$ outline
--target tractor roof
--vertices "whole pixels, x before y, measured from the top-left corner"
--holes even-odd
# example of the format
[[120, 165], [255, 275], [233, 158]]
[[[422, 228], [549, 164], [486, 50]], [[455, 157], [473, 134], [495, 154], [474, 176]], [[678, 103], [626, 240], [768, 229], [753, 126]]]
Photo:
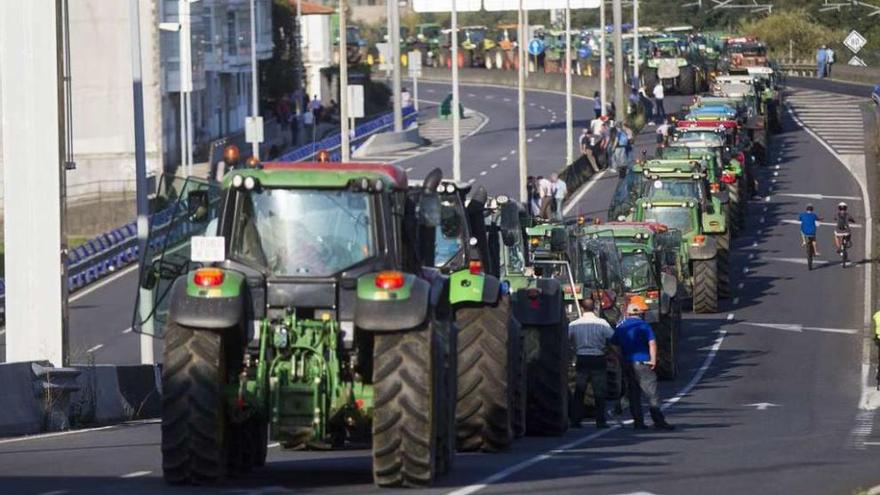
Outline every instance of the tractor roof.
[[[588, 226], [584, 228], [584, 233], [589, 234], [597, 234], [600, 236], [610, 236], [623, 239], [647, 239], [654, 234], [668, 231], [666, 226], [657, 222], [610, 222], [604, 224]], [[637, 233], [640, 237], [635, 237]]]
[[671, 197], [673, 198], [653, 199], [642, 199], [641, 202], [644, 205], [650, 204], [653, 207], [672, 207], [693, 208], [698, 205], [698, 201], [692, 197]]
[[680, 159], [651, 159], [642, 163], [641, 167], [643, 171], [674, 172], [691, 173], [694, 167], [701, 166], [700, 160]]
[[711, 118], [707, 115], [702, 115], [701, 118], [684, 120], [676, 123], [677, 130], [685, 132], [689, 130], [700, 131], [708, 130], [711, 131], [716, 131], [736, 129], [738, 125], [737, 121], [718, 118]]
[[224, 180], [224, 186], [228, 186], [235, 175], [253, 176], [264, 186], [281, 188], [290, 187], [340, 188], [345, 186], [353, 179], [381, 179], [388, 187], [399, 188], [407, 188], [407, 174], [400, 168], [394, 165], [386, 164], [362, 163], [330, 163], [308, 162], [268, 162], [261, 168], [239, 169], [228, 173]]

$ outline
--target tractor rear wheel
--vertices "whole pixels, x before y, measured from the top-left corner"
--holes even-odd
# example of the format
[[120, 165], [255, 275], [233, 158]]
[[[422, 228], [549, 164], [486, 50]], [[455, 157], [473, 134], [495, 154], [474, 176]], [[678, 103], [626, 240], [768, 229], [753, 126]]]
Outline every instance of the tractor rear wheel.
[[717, 260], [714, 258], [706, 260], [693, 260], [693, 288], [692, 301], [694, 313], [716, 313], [718, 310], [718, 283]]
[[380, 486], [402, 486], [423, 487], [431, 484], [443, 461], [442, 437], [450, 433], [446, 411], [454, 396], [450, 397], [446, 377], [449, 368], [445, 362], [445, 351], [452, 327], [448, 321], [437, 320], [432, 317], [422, 326], [413, 330], [375, 334], [373, 358], [374, 409], [373, 426], [373, 473], [376, 484]]
[[458, 338], [458, 382], [456, 416], [457, 444], [458, 450], [496, 452], [508, 448], [513, 438], [514, 393], [516, 370], [518, 329], [512, 323], [509, 300], [502, 298], [496, 306], [466, 307], [457, 311], [457, 322], [460, 328]]
[[685, 95], [693, 95], [697, 93], [696, 75], [694, 67], [690, 66], [687, 66], [680, 69], [678, 84], [679, 93]]
[[555, 325], [537, 326], [530, 325], [523, 327], [525, 347], [527, 387], [526, 433], [530, 435], [547, 436], [558, 436], [564, 434], [569, 425], [568, 410], [568, 379], [569, 357], [567, 326], [562, 320]]
[[162, 372], [163, 393], [162, 400], [162, 437], [161, 442], [163, 475], [166, 482], [173, 484], [200, 484], [214, 482], [225, 475], [227, 464], [228, 441], [232, 435], [227, 423], [225, 398], [223, 389], [226, 382], [226, 357], [222, 331], [196, 329], [182, 326], [170, 321], [165, 326], [164, 365]]
[[[677, 362], [677, 347], [678, 335], [680, 324], [680, 312], [673, 309], [667, 316], [661, 316], [660, 321], [654, 325], [654, 331], [658, 342], [657, 351], [657, 372], [658, 378], [668, 380], [675, 380], [678, 371]], [[678, 304], [674, 300], [671, 304]]]

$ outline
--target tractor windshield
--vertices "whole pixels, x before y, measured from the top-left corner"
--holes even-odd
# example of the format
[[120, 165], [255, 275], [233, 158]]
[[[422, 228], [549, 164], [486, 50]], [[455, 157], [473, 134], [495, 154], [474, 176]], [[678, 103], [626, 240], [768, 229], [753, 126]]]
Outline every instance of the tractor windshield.
[[676, 229], [686, 234], [694, 230], [691, 212], [689, 208], [678, 206], [655, 206], [645, 210], [645, 216], [644, 221], [661, 223], [672, 229]]
[[650, 260], [645, 252], [630, 252], [628, 253], [623, 253], [621, 261], [623, 270], [624, 284], [627, 291], [634, 292], [640, 292], [656, 286]]
[[369, 194], [342, 190], [263, 189], [239, 194], [235, 217], [233, 221], [230, 258], [267, 269], [272, 275], [284, 277], [323, 277], [330, 276], [373, 256], [376, 252], [372, 204]]
[[467, 36], [472, 43], [478, 43], [482, 41], [486, 36], [486, 30], [482, 29], [468, 29], [467, 32]]
[[658, 179], [646, 181], [641, 197], [655, 199], [686, 198], [693, 198], [697, 199], [701, 198], [701, 190], [698, 181], [689, 179]]
[[441, 221], [436, 230], [435, 243], [435, 266], [440, 267], [444, 266], [458, 254], [463, 248], [462, 234], [463, 228], [463, 219], [464, 211], [460, 209], [460, 202], [449, 198], [441, 200]]

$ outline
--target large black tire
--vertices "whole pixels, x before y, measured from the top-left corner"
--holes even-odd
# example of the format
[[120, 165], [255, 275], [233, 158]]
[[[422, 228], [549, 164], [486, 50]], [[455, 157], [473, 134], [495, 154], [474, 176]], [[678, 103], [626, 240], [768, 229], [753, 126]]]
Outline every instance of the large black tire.
[[496, 306], [467, 307], [457, 310], [456, 321], [460, 329], [458, 337], [458, 378], [456, 416], [457, 448], [461, 451], [475, 451], [496, 452], [508, 448], [513, 438], [514, 391], [516, 376], [515, 366], [518, 334], [517, 329], [511, 324], [510, 305], [506, 298], [502, 298]]
[[679, 93], [685, 95], [694, 95], [697, 91], [696, 70], [691, 66], [681, 67], [678, 79], [678, 85]]
[[402, 486], [423, 487], [431, 484], [438, 471], [438, 459], [444, 456], [441, 438], [448, 433], [447, 404], [453, 402], [446, 389], [448, 369], [445, 356], [452, 325], [448, 322], [432, 319], [423, 326], [413, 330], [389, 333], [377, 333], [374, 341], [373, 368], [374, 400], [373, 435], [373, 473], [375, 483], [380, 486]]
[[521, 325], [511, 313], [511, 323], [515, 328], [517, 336], [514, 342], [515, 345], [513, 377], [513, 402], [512, 425], [513, 433], [516, 438], [520, 438], [524, 436], [526, 432], [527, 388], [526, 368], [524, 336]]
[[692, 297], [693, 311], [696, 313], [716, 313], [718, 310], [718, 285], [717, 260], [715, 258], [706, 260], [693, 260], [693, 292]]
[[163, 394], [162, 399], [162, 437], [161, 441], [163, 476], [166, 482], [173, 484], [193, 483], [198, 484], [214, 482], [225, 475], [227, 466], [228, 441], [230, 436], [225, 410], [226, 406], [223, 388], [226, 380], [226, 359], [222, 332], [184, 327], [170, 321], [165, 326], [164, 365], [162, 371]]
[[730, 229], [723, 234], [716, 237], [717, 245], [717, 260], [718, 294], [720, 298], [731, 298], [732, 292], [730, 281]]
[[527, 372], [527, 392], [526, 433], [530, 435], [547, 436], [558, 436], [564, 434], [569, 425], [568, 410], [568, 386], [569, 350], [566, 321], [561, 321], [557, 325], [535, 326], [523, 326]]
[[[668, 315], [662, 316], [659, 322], [653, 325], [655, 334], [657, 341], [657, 374], [658, 378], [666, 380], [674, 380], [677, 376], [678, 372], [677, 359], [677, 345], [681, 316], [679, 311], [673, 309]], [[678, 304], [674, 300], [671, 304]]]

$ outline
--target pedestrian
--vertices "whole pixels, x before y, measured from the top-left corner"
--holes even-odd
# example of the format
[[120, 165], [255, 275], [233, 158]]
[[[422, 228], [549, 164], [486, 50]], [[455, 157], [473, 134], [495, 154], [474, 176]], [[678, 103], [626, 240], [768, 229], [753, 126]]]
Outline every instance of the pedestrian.
[[641, 402], [643, 394], [649, 403], [649, 410], [654, 426], [658, 429], [671, 430], [675, 428], [667, 422], [660, 408], [661, 403], [657, 392], [657, 377], [655, 371], [657, 360], [657, 349], [656, 338], [650, 325], [641, 317], [648, 308], [642, 296], [632, 296], [626, 309], [627, 317], [618, 324], [611, 341], [621, 359], [624, 378], [626, 382], [629, 405], [635, 429], [646, 429]]
[[401, 93], [401, 107], [405, 109], [413, 106], [413, 102], [412, 97], [407, 88], [402, 88]]
[[593, 107], [596, 120], [601, 116], [602, 112], [601, 100], [601, 96], [599, 91], [595, 91], [593, 98]]
[[826, 74], [828, 78], [832, 78], [832, 67], [835, 62], [835, 54], [832, 48], [826, 48]]
[[315, 141], [316, 127], [315, 121], [314, 114], [312, 110], [308, 110], [303, 114], [302, 118], [304, 129], [307, 132], [311, 135], [311, 141], [314, 142]]
[[323, 106], [323, 105], [317, 94], [315, 94], [310, 102], [308, 106], [309, 111], [311, 111], [315, 123], [320, 122]]
[[655, 112], [657, 119], [662, 120], [666, 119], [666, 114], [664, 106], [664, 99], [665, 95], [663, 86], [661, 81], [658, 80], [653, 89]]
[[553, 201], [552, 183], [546, 178], [542, 176], [538, 176], [537, 181], [539, 197], [539, 216], [544, 219], [550, 219], [550, 215]]
[[622, 177], [625, 175], [627, 163], [627, 149], [629, 145], [629, 138], [623, 126], [624, 125], [617, 125], [612, 142], [612, 170], [617, 172]]
[[609, 323], [595, 314], [595, 303], [591, 298], [580, 299], [580, 305], [583, 311], [582, 316], [569, 324], [569, 340], [576, 353], [576, 382], [574, 392], [569, 404], [570, 425], [574, 428], [580, 428], [584, 413], [584, 399], [588, 382], [592, 385], [594, 399], [596, 411], [596, 426], [600, 429], [608, 428], [606, 417], [606, 397], [607, 375], [606, 350], [614, 332]]
[[653, 116], [653, 103], [647, 95], [644, 86], [639, 88], [639, 100], [645, 112], [645, 119], [649, 126], [654, 125]]
[[528, 176], [527, 181], [527, 192], [529, 207], [529, 212], [532, 217], [534, 217], [538, 215], [540, 209], [539, 204], [539, 195], [537, 189], [537, 184], [536, 180], [534, 176]]
[[295, 145], [298, 144], [299, 138], [299, 126], [301, 115], [294, 109], [290, 116], [291, 145]]
[[657, 125], [656, 134], [657, 144], [665, 147], [668, 143], [669, 134], [671, 129], [668, 119], [663, 119], [658, 127]]
[[594, 153], [594, 149], [598, 141], [596, 137], [589, 132], [590, 129], [584, 128], [580, 139], [581, 153], [587, 158], [588, 162], [595, 173], [599, 172], [599, 166]]
[[816, 54], [816, 61], [817, 65], [816, 78], [824, 78], [826, 73], [827, 53], [825, 45], [821, 45]]
[[553, 173], [551, 176], [551, 182], [553, 186], [553, 192], [555, 203], [555, 208], [556, 218], [559, 222], [563, 220], [563, 202], [567, 194], [567, 185], [564, 180], [559, 177], [557, 173]]

